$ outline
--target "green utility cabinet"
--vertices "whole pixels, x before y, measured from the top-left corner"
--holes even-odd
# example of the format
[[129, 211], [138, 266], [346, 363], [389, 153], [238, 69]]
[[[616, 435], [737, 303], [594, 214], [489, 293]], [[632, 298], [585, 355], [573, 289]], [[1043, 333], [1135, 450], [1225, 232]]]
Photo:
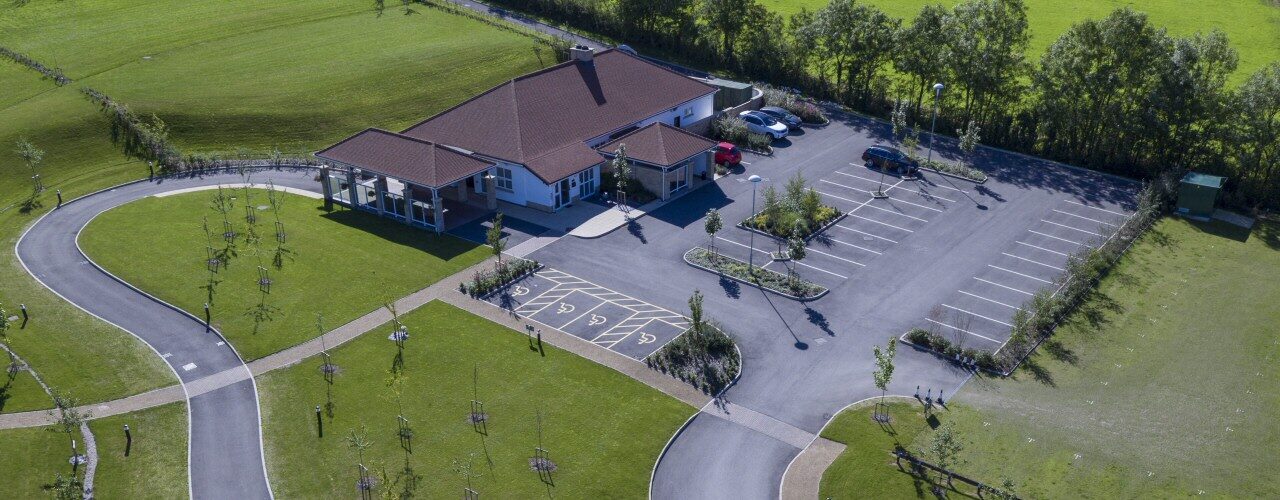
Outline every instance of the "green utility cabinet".
[[1213, 214], [1217, 197], [1227, 178], [1223, 177], [1210, 175], [1195, 172], [1188, 172], [1180, 181], [1176, 212], [1180, 215], [1192, 218], [1209, 219]]

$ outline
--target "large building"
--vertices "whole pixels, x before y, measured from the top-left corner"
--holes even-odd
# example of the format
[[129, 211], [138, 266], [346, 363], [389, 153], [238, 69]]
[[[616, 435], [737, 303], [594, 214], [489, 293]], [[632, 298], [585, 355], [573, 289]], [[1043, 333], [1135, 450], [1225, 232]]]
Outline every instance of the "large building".
[[551, 212], [596, 193], [601, 185], [601, 166], [619, 145], [626, 144], [639, 181], [664, 199], [689, 185], [694, 176], [707, 175], [714, 143], [686, 130], [705, 131], [715, 112], [713, 100], [716, 88], [656, 65], [627, 52], [613, 49], [595, 53], [584, 47], [576, 47], [569, 61], [506, 82], [398, 133], [370, 128], [315, 154], [323, 162], [335, 168], [324, 171], [325, 198], [442, 231], [447, 228], [445, 216], [459, 223], [477, 213], [496, 209], [498, 200]]

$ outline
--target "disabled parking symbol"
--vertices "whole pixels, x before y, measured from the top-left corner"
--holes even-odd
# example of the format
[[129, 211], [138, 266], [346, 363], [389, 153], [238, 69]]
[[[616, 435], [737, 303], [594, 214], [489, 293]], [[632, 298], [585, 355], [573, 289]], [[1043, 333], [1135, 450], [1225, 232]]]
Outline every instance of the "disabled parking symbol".
[[651, 343], [656, 341], [656, 336], [642, 332], [641, 333], [638, 343], [641, 345]]
[[602, 324], [606, 322], [607, 318], [603, 316], [593, 313], [591, 318], [589, 321], [588, 325], [593, 326]]
[[513, 288], [512, 293], [513, 296], [521, 296], [526, 295], [530, 292], [529, 288], [517, 285]]
[[557, 314], [563, 314], [572, 312], [575, 308], [573, 305], [565, 302], [561, 302], [558, 307]]

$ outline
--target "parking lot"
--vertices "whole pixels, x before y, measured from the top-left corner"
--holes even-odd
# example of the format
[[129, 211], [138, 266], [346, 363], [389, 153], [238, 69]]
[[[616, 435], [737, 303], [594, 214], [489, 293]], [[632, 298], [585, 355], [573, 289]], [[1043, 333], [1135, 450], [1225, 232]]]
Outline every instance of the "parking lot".
[[489, 301], [505, 309], [512, 310], [521, 316], [560, 330], [607, 349], [621, 353], [638, 360], [643, 359], [683, 333], [689, 326], [688, 320], [682, 315], [554, 269], [545, 268], [513, 284], [502, 293], [494, 295]]
[[1116, 207], [1106, 208], [1087, 205], [1071, 200], [1062, 200], [1051, 205], [1018, 237], [990, 255], [983, 268], [947, 298], [930, 309], [918, 327], [943, 335], [954, 344], [994, 352], [1009, 339], [1013, 314], [1040, 290], [1056, 290], [1071, 255], [1100, 245], [1132, 215]]

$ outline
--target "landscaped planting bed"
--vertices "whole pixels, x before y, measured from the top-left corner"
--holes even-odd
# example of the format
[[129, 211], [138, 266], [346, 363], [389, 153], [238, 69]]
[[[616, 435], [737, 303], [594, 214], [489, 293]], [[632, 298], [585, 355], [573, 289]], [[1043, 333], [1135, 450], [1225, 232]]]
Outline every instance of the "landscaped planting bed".
[[764, 209], [741, 222], [738, 226], [751, 230], [755, 230], [780, 239], [798, 238], [806, 240], [837, 220], [845, 214], [833, 206], [823, 204], [820, 195], [806, 184], [805, 180], [798, 174], [787, 182], [783, 192], [779, 193], [773, 186], [767, 187], [763, 194]]
[[789, 297], [801, 300], [813, 300], [827, 293], [828, 289], [822, 286], [795, 276], [791, 276], [758, 267], [754, 267], [754, 273], [750, 272], [748, 263], [729, 257], [717, 254], [703, 247], [696, 247], [684, 253], [684, 260], [695, 267], [718, 273], [732, 279]]
[[497, 263], [493, 270], [476, 270], [472, 280], [465, 285], [465, 291], [473, 297], [484, 297], [537, 270], [541, 266], [537, 261], [517, 258], [510, 258], [505, 261]]
[[983, 183], [987, 180], [987, 176], [985, 172], [965, 165], [960, 163], [950, 163], [939, 161], [931, 161], [925, 160], [921, 166], [923, 169], [932, 170], [940, 173], [959, 177], [979, 183]]

